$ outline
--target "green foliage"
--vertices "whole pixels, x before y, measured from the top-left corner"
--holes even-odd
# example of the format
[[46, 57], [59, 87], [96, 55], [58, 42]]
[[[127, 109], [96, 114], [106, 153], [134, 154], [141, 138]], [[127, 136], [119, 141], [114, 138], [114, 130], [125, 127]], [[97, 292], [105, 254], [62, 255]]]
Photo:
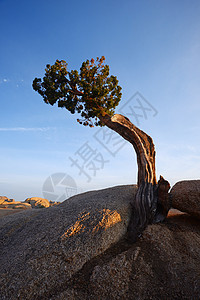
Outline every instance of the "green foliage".
[[77, 119], [78, 122], [83, 125], [93, 127], [93, 125], [101, 125], [100, 120], [97, 118], [106, 114], [113, 115], [116, 107], [121, 99], [121, 88], [118, 84], [117, 76], [109, 76], [109, 66], [104, 64], [105, 58], [103, 55], [100, 59], [97, 56], [96, 63], [94, 59], [83, 62], [79, 72], [75, 70], [68, 71], [66, 62], [62, 60], [61, 61], [57, 60], [54, 65], [46, 65], [45, 74], [42, 81], [41, 78], [35, 78], [33, 82], [33, 89], [41, 95], [46, 103], [53, 105], [57, 102], [59, 107], [64, 107], [73, 114], [76, 112], [81, 114], [81, 119]]

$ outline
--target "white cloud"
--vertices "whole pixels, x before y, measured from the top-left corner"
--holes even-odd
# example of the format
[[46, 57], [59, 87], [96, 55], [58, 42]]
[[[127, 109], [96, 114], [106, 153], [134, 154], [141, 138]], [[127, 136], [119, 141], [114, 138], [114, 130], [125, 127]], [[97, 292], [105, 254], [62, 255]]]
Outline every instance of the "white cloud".
[[18, 127], [8, 128], [4, 127], [6, 128], [0, 128], [0, 131], [4, 131], [6, 132], [11, 131], [11, 132], [15, 131], [20, 132], [37, 131], [43, 131], [41, 132], [47, 131], [53, 128], [47, 127], [37, 127], [39, 128], [35, 127], [34, 128]]
[[0, 84], [11, 82], [10, 81], [8, 78], [3, 78], [3, 80], [1, 77], [0, 82]]
[[0, 85], [2, 85], [3, 87], [3, 85], [7, 86], [10, 81], [9, 79], [0, 79]]

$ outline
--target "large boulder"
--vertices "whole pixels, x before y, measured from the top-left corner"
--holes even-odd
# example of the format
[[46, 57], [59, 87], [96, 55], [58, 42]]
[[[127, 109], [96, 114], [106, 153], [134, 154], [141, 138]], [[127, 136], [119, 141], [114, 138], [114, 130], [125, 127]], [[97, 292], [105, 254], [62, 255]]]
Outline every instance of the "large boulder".
[[[87, 263], [91, 261], [109, 249], [113, 244], [118, 242], [126, 233], [131, 214], [131, 202], [137, 190], [136, 186], [131, 185], [129, 186], [120, 186], [98, 191], [89, 192], [72, 197], [61, 204], [44, 210], [32, 210], [9, 216], [4, 217], [0, 219], [0, 235], [2, 242], [0, 248], [0, 274], [1, 299], [52, 299], [63, 292], [67, 288], [70, 281], [83, 267]], [[62, 299], [73, 299], [72, 296]]]
[[131, 244], [125, 239], [125, 235], [131, 212], [130, 202], [137, 190], [136, 186], [120, 186], [104, 190], [90, 192], [75, 196], [67, 200], [58, 206], [42, 210], [30, 210], [0, 219], [0, 299], [4, 300], [25, 299], [35, 300], [51, 299], [64, 300], [97, 299], [101, 300], [164, 299], [200, 299], [200, 220], [193, 218], [186, 214], [175, 215], [175, 210], [163, 224], [149, 225], [143, 233], [142, 237], [135, 243]]
[[189, 214], [194, 216], [200, 218], [200, 180], [189, 180], [187, 181], [182, 181], [178, 182], [175, 184], [170, 192], [171, 203], [172, 207], [184, 212], [189, 213]]
[[50, 206], [50, 204], [48, 200], [43, 198], [37, 197], [30, 197], [32, 198], [27, 198], [25, 201], [25, 203], [27, 203], [31, 204], [32, 208], [46, 208]]
[[200, 244], [200, 222], [193, 219], [185, 215], [168, 218], [165, 224], [149, 225], [143, 234], [142, 238], [135, 243], [131, 245], [122, 240], [93, 261], [89, 261], [73, 278], [69, 284], [64, 287], [62, 292], [57, 295], [54, 299], [60, 300], [69, 299], [99, 299], [114, 300], [118, 299], [122, 300], [145, 299], [200, 299], [200, 254], [199, 250]]
[[[62, 209], [58, 207], [40, 211], [30, 211], [19, 214], [15, 218], [7, 217], [2, 219], [0, 233], [2, 239], [0, 268], [1, 272], [0, 281], [0, 299], [27, 299], [78, 300], [86, 299], [90, 300], [97, 299], [102, 300], [163, 299], [200, 299], [200, 251], [200, 221], [185, 214], [174, 215], [166, 220], [164, 224], [149, 225], [143, 233], [142, 237], [135, 243], [131, 244], [123, 238], [114, 244], [110, 245], [108, 235], [103, 236], [108, 239], [108, 248], [101, 250], [99, 255], [92, 257], [90, 252], [84, 265], [78, 263], [77, 259], [74, 260], [67, 256], [67, 245], [62, 243], [63, 232], [65, 237], [79, 236], [80, 230], [82, 237], [79, 242], [83, 255], [87, 255], [88, 251], [87, 239], [91, 248], [90, 240], [100, 231], [95, 231], [93, 236], [91, 228], [83, 236], [84, 226], [81, 222], [74, 221], [69, 222], [69, 226], [65, 228], [70, 210], [80, 212], [81, 205], [85, 206], [85, 213], [92, 204], [92, 215], [95, 209], [111, 209], [110, 204], [113, 194], [117, 209], [112, 211], [120, 212], [119, 203], [115, 197], [117, 190], [119, 198], [120, 191], [129, 192], [129, 189], [110, 189], [110, 195], [103, 193], [111, 198], [104, 207], [98, 201], [92, 203], [90, 196], [98, 196], [97, 192], [82, 194], [85, 198], [77, 197], [71, 198], [72, 205], [64, 203]], [[116, 224], [108, 229], [108, 222], [99, 222], [106, 225], [103, 230], [109, 230], [116, 234]], [[128, 203], [125, 196], [121, 204], [125, 213], [125, 207], [122, 203]], [[98, 241], [94, 239], [93, 247], [97, 247]], [[59, 222], [54, 221], [53, 215], [59, 218]], [[44, 232], [40, 224], [44, 219]], [[105, 201], [104, 197], [96, 199]], [[103, 239], [100, 235], [99, 245]], [[23, 233], [26, 234], [22, 240]], [[36, 234], [36, 238], [31, 237]], [[76, 248], [77, 253], [80, 250]], [[78, 265], [74, 268], [76, 262]], [[73, 268], [71, 272], [69, 267]], [[122, 224], [124, 219], [122, 216]], [[39, 234], [38, 230], [42, 230]]]

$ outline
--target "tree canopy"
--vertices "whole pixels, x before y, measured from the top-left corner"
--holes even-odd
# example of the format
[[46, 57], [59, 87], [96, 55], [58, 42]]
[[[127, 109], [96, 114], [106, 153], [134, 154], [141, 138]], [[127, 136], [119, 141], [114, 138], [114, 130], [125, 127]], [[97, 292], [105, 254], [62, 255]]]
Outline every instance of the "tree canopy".
[[116, 76], [109, 76], [109, 66], [104, 64], [105, 60], [103, 55], [100, 59], [97, 56], [96, 63], [94, 59], [83, 61], [80, 71], [74, 70], [68, 71], [66, 61], [57, 59], [54, 65], [46, 64], [45, 74], [43, 80], [40, 78], [35, 78], [33, 82], [33, 89], [39, 93], [42, 96], [45, 103], [53, 105], [57, 102], [59, 107], [65, 108], [73, 114], [77, 112], [81, 114], [81, 118], [76, 120], [85, 126], [89, 125], [91, 127], [100, 125], [104, 125], [98, 118], [107, 114], [111, 116], [113, 115], [116, 107], [121, 99], [121, 88], [118, 84], [118, 80]]

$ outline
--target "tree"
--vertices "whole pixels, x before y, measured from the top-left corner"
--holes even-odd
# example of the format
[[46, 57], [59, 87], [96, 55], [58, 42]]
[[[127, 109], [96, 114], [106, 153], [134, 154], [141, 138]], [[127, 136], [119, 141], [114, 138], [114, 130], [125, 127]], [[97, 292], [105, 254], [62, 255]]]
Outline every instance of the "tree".
[[170, 185], [161, 175], [157, 184], [155, 169], [155, 149], [153, 141], [151, 137], [131, 123], [129, 119], [122, 115], [118, 114], [114, 114], [115, 108], [119, 103], [122, 95], [120, 87], [116, 76], [109, 76], [109, 66], [104, 64], [105, 60], [104, 55], [101, 58], [93, 59], [83, 62], [79, 72], [76, 70], [67, 71], [67, 62], [56, 60], [54, 65], [47, 65], [43, 79], [39, 78], [35, 78], [33, 82], [33, 89], [42, 96], [45, 103], [53, 105], [57, 102], [59, 107], [65, 108], [73, 114], [78, 112], [82, 117], [76, 121], [85, 126], [106, 126], [116, 132], [132, 144], [137, 154], [138, 174], [138, 181], [137, 179], [138, 189], [136, 195], [132, 202], [132, 215], [128, 229], [129, 236], [133, 241], [137, 238], [148, 224], [163, 221], [167, 214], [170, 207], [169, 203], [168, 192]]

